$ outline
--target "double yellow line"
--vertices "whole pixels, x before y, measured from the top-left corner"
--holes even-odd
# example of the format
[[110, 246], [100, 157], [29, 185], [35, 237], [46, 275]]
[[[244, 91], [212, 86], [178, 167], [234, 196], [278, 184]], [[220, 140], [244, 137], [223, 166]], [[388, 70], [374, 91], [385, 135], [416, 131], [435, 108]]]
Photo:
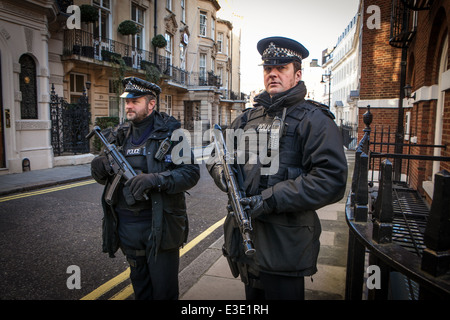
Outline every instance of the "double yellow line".
[[[82, 300], [95, 300], [99, 298], [103, 295], [111, 290], [129, 278], [130, 268], [127, 268], [125, 271], [115, 277], [91, 292], [85, 296], [80, 299]], [[202, 233], [187, 244], [180, 250], [180, 257], [181, 257], [209, 235], [224, 223], [225, 217], [220, 220], [211, 226]], [[133, 289], [131, 284], [130, 284], [108, 299], [111, 300], [124, 300], [133, 294]]]
[[7, 196], [0, 197], [0, 202], [10, 201], [11, 200], [23, 198], [31, 196], [44, 194], [53, 192], [72, 188], [91, 184], [95, 183], [95, 180], [91, 179], [89, 180], [80, 182], [67, 185], [65, 185], [34, 191], [26, 192], [24, 193]]

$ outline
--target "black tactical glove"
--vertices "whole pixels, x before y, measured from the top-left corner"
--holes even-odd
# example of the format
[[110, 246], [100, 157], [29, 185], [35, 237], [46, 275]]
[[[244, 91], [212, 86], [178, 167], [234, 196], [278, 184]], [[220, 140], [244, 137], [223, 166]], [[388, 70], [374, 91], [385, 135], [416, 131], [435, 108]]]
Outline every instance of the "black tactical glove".
[[224, 174], [224, 170], [222, 165], [216, 164], [211, 168], [209, 172], [215, 183], [218, 188], [224, 192], [228, 192], [228, 189]]
[[129, 188], [132, 194], [136, 200], [140, 201], [144, 199], [143, 194], [150, 191], [155, 191], [155, 190], [159, 192], [163, 191], [167, 189], [167, 179], [158, 173], [150, 173], [146, 174], [142, 173], [132, 178], [125, 183], [125, 186]]
[[240, 200], [241, 205], [245, 208], [246, 210], [248, 206], [248, 213], [250, 217], [254, 219], [263, 214], [267, 214], [272, 212], [273, 210], [268, 204], [266, 201], [264, 201], [261, 195], [257, 195], [255, 196], [247, 197]]
[[107, 178], [111, 175], [113, 171], [106, 156], [98, 156], [91, 161], [91, 174], [94, 179], [98, 182], [103, 184], [105, 183]]

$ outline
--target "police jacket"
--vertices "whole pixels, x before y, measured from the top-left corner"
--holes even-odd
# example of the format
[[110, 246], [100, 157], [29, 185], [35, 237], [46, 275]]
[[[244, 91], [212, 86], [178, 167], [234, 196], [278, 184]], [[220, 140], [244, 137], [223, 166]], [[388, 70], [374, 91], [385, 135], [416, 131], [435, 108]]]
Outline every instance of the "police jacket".
[[273, 212], [261, 215], [253, 220], [253, 240], [256, 252], [251, 260], [244, 256], [241, 249], [237, 252], [236, 247], [243, 248], [236, 234], [234, 219], [227, 219], [225, 227], [226, 249], [239, 260], [244, 261], [258, 270], [270, 273], [293, 276], [313, 275], [317, 270], [316, 266], [319, 250], [320, 222], [315, 210], [339, 200], [344, 196], [347, 176], [347, 164], [340, 133], [327, 107], [316, 102], [305, 100], [306, 88], [302, 80], [296, 86], [271, 98], [266, 91], [255, 98], [256, 105], [239, 116], [232, 124], [232, 129], [243, 129], [244, 134], [255, 129], [260, 140], [261, 131], [269, 132], [275, 116], [281, 117], [285, 107], [284, 131], [279, 140], [278, 159], [270, 174], [261, 174], [262, 164], [250, 164], [249, 155], [245, 164], [239, 164], [246, 196], [261, 194], [264, 200], [273, 208]]
[[[170, 138], [175, 130], [180, 128], [180, 123], [174, 118], [164, 113], [160, 113], [155, 110], [154, 115], [153, 130], [145, 144], [147, 168], [146, 173], [161, 173], [166, 179], [168, 188], [163, 192], [153, 191], [148, 194], [149, 198], [148, 202], [151, 209], [152, 237], [153, 244], [151, 253], [155, 255], [161, 250], [168, 250], [178, 248], [187, 240], [188, 232], [188, 220], [186, 212], [185, 191], [193, 187], [198, 182], [200, 175], [198, 164], [194, 164], [192, 153], [184, 157], [185, 162], [177, 161], [172, 161], [171, 152], [176, 145], [183, 142], [178, 140], [173, 142], [171, 147], [162, 160], [158, 160], [154, 157], [162, 141], [168, 137]], [[105, 200], [105, 195], [114, 177], [110, 177], [107, 181], [103, 181], [105, 187], [102, 198], [102, 204], [104, 213], [103, 224], [103, 251], [113, 257], [120, 245], [117, 229], [118, 225], [118, 216], [114, 209], [114, 204], [108, 204]], [[120, 151], [129, 138], [132, 123], [125, 123], [111, 130], [105, 130], [105, 135], [110, 143], [114, 143]], [[190, 150], [190, 148], [184, 148], [179, 150]]]

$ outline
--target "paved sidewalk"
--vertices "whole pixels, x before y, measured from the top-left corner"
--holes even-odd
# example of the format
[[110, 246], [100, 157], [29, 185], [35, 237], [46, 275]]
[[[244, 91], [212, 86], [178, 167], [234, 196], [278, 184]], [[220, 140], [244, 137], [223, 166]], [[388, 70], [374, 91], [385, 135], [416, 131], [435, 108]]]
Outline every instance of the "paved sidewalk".
[[17, 173], [0, 175], [0, 196], [19, 192], [23, 192], [41, 188], [48, 187], [60, 184], [83, 180], [91, 178], [90, 164], [81, 164], [79, 165], [60, 166], [48, 169], [37, 170], [33, 170], [21, 173]]
[[[305, 278], [305, 299], [310, 300], [343, 300], [345, 296], [345, 285], [347, 250], [348, 230], [345, 220], [345, 203], [338, 202], [317, 211], [322, 224], [321, 245], [318, 262], [318, 272], [311, 278]], [[223, 236], [214, 243], [186, 268], [180, 272], [180, 294], [181, 300], [245, 300], [244, 286], [240, 279], [232, 276], [226, 260], [222, 255], [221, 249], [223, 242]], [[197, 273], [198, 280], [195, 284], [185, 283], [184, 279], [194, 280]]]

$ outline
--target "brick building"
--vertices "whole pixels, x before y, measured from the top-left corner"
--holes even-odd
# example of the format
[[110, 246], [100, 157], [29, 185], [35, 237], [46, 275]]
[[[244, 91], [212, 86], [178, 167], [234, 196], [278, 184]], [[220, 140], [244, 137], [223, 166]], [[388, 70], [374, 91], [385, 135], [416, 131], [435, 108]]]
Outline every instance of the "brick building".
[[[361, 32], [361, 64], [359, 114], [359, 139], [362, 135], [363, 117], [368, 105], [373, 116], [371, 127], [373, 137], [375, 129], [379, 133], [390, 129], [392, 133], [396, 133], [399, 127], [400, 139], [404, 144], [429, 145], [422, 147], [403, 147], [402, 153], [441, 156], [450, 156], [449, 148], [430, 147], [430, 145], [450, 145], [450, 71], [448, 71], [448, 35], [450, 28], [450, 1], [438, 0], [431, 1], [427, 0], [362, 0], [360, 10], [362, 19]], [[402, 172], [408, 176], [408, 182], [412, 188], [419, 190], [423, 195], [432, 198], [434, 174], [444, 169], [450, 171], [450, 162], [411, 160], [408, 164], [403, 160]], [[412, 94], [406, 98], [404, 88], [409, 85], [412, 87]], [[392, 134], [389, 142], [394, 142], [398, 134]], [[389, 152], [395, 152], [392, 147]]]

